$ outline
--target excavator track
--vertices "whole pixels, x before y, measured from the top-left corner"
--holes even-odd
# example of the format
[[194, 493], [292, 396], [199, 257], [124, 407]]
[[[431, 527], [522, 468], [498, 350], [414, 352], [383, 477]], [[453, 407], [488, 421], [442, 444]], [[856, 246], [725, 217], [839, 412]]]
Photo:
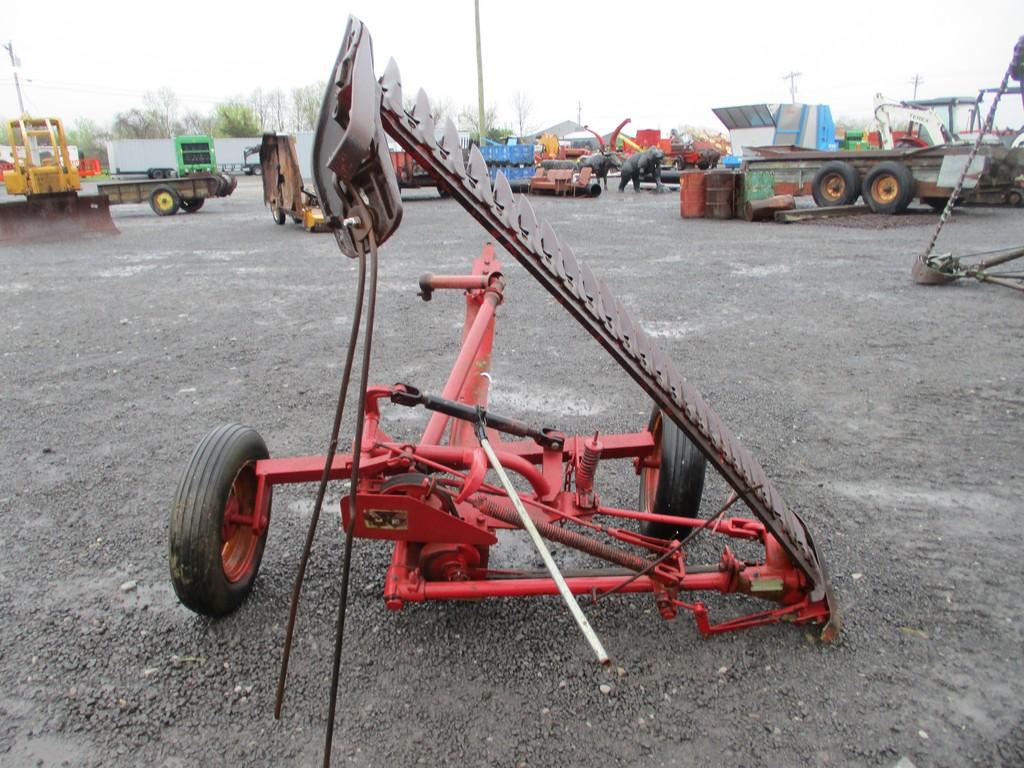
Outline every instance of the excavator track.
[[778, 542], [807, 580], [807, 592], [813, 602], [823, 601], [829, 615], [821, 636], [826, 642], [837, 637], [841, 623], [829, 578], [804, 521], [790, 510], [760, 464], [619, 302], [569, 246], [560, 241], [550, 223], [539, 220], [526, 196], [516, 197], [503, 173], [498, 173], [492, 190], [486, 164], [477, 146], [473, 146], [466, 164], [454, 125], [449, 119], [438, 141], [428, 98], [421, 89], [410, 112], [404, 108], [400, 71], [392, 58], [380, 80], [372, 80], [372, 50], [368, 32], [358, 20], [350, 17], [345, 39], [319, 121], [314, 152], [314, 171], [328, 226], [338, 231], [340, 249], [350, 257], [364, 251], [359, 244], [372, 230], [379, 244], [394, 232], [402, 215], [400, 199], [391, 162], [381, 162], [381, 153], [386, 151], [385, 132], [434, 177], [440, 189], [449, 194], [579, 322], [691, 440]]

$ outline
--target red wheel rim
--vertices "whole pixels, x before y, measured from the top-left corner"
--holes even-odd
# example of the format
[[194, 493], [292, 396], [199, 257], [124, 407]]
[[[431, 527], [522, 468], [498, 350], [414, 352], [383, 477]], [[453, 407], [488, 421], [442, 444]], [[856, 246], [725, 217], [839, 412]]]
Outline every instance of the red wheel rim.
[[253, 530], [255, 494], [257, 484], [254, 464], [250, 462], [241, 468], [233, 481], [225, 507], [221, 534], [222, 544], [221, 553], [222, 567], [226, 580], [231, 583], [237, 583], [249, 576], [253, 568], [260, 539]]

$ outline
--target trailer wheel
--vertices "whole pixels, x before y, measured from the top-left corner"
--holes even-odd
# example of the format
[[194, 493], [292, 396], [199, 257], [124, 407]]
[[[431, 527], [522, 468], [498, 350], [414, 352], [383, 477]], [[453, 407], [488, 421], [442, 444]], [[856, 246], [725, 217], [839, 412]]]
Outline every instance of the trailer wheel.
[[152, 210], [159, 216], [169, 216], [177, 213], [182, 204], [182, 200], [178, 194], [173, 188], [165, 186], [158, 186], [151, 194], [149, 202]]
[[188, 213], [193, 213], [202, 208], [206, 198], [181, 198], [181, 209]]
[[[704, 483], [706, 459], [675, 423], [664, 417], [659, 408], [655, 406], [652, 410], [648, 428], [654, 439], [655, 450], [652, 458], [659, 463], [655, 466], [643, 466], [640, 475], [640, 489], [639, 508], [642, 512], [693, 518], [698, 516]], [[662, 523], [642, 522], [640, 528], [641, 534], [666, 539], [685, 536], [691, 531], [691, 526], [674, 526]]]
[[912, 173], [905, 165], [892, 161], [883, 161], [872, 167], [864, 178], [862, 193], [864, 200], [874, 213], [889, 214], [897, 214], [906, 210], [914, 196], [914, 181]]
[[860, 178], [856, 169], [848, 163], [843, 161], [831, 161], [823, 165], [813, 177], [811, 189], [815, 203], [820, 207], [830, 207], [853, 204], [860, 194]]
[[1007, 205], [1014, 207], [1021, 207], [1024, 203], [1024, 194], [1019, 190], [1012, 190], [1006, 194], [1005, 201]]
[[254, 429], [236, 424], [219, 426], [207, 434], [196, 448], [180, 480], [171, 512], [169, 544], [169, 561], [172, 583], [180, 601], [194, 612], [210, 616], [223, 616], [236, 610], [248, 595], [258, 572], [266, 541], [266, 528], [258, 535], [250, 522], [254, 518], [257, 481], [255, 462], [270, 457], [264, 441]]

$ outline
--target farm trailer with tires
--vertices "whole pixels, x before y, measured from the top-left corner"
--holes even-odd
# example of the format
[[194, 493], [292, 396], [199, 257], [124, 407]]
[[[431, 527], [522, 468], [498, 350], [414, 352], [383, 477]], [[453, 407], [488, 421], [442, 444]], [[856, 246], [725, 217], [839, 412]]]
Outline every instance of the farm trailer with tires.
[[106, 182], [97, 184], [97, 192], [107, 197], [110, 205], [140, 203], [148, 203], [153, 211], [160, 216], [174, 215], [180, 210], [190, 214], [200, 210], [207, 198], [230, 196], [237, 185], [237, 179], [227, 174], [207, 174], [179, 178]]
[[[812, 195], [819, 206], [828, 207], [853, 204], [860, 196], [875, 213], [895, 214], [904, 211], [915, 198], [940, 209], [951, 194], [970, 152], [967, 144], [907, 149], [826, 152], [800, 150], [784, 147], [756, 147], [757, 156], [744, 157], [744, 170], [773, 172], [775, 194]], [[960, 202], [983, 205], [1021, 205], [1024, 200], [1024, 151], [985, 147], [973, 162], [964, 184]]]

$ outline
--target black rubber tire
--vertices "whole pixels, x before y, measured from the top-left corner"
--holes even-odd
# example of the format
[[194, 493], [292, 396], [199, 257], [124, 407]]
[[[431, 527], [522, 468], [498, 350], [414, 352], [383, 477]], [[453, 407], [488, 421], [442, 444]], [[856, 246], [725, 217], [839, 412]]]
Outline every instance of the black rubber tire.
[[176, 190], [168, 186], [161, 185], [152, 190], [150, 197], [149, 203], [152, 210], [159, 216], [170, 216], [176, 214], [181, 207], [182, 201]]
[[271, 211], [274, 222], [278, 225], [284, 225], [286, 221], [286, 215], [284, 210], [272, 204], [271, 207]]
[[297, 216], [291, 216], [293, 223], [298, 224], [302, 224], [303, 222], [302, 218]]
[[812, 195], [816, 204], [820, 207], [832, 207], [853, 204], [861, 194], [861, 182], [859, 174], [853, 166], [843, 161], [830, 161], [821, 166], [813, 178], [811, 186]]
[[[656, 448], [660, 455], [660, 467], [645, 467], [641, 469], [639, 511], [681, 517], [698, 518], [705, 477], [706, 459], [675, 423], [662, 417], [661, 410], [654, 406], [647, 429], [654, 435]], [[640, 528], [642, 534], [664, 539], [685, 537], [691, 531], [691, 526], [674, 526], [662, 523], [642, 522]], [[654, 487], [653, 499], [649, 492]]]
[[187, 213], [193, 213], [199, 210], [203, 207], [206, 198], [181, 198], [181, 209]]
[[244, 571], [230, 581], [225, 572], [223, 526], [224, 513], [237, 480], [252, 488], [253, 500], [255, 495], [253, 466], [257, 460], [269, 458], [269, 453], [263, 440], [253, 428], [235, 424], [227, 424], [211, 430], [197, 446], [180, 480], [171, 510], [169, 540], [169, 565], [172, 583], [179, 600], [192, 611], [209, 616], [224, 616], [236, 610], [249, 595], [258, 572], [267, 538], [266, 532], [256, 540], [251, 556], [243, 559]]
[[862, 195], [865, 202], [874, 213], [887, 214], [898, 214], [906, 210], [914, 196], [915, 186], [912, 172], [904, 165], [894, 161], [883, 161], [872, 167], [865, 176], [862, 185]]
[[1006, 204], [1013, 207], [1020, 207], [1024, 206], [1024, 192], [1018, 189], [1014, 189], [1007, 193], [1005, 199]]

